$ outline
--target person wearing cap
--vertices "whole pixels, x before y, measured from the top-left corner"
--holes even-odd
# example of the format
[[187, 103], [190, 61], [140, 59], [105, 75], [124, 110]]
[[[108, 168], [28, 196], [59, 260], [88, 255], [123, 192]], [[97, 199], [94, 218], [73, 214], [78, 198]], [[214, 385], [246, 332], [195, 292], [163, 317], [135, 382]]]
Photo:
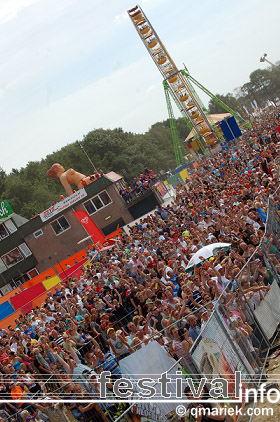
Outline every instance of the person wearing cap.
[[119, 334], [117, 336], [115, 329], [112, 327], [107, 330], [107, 336], [109, 337], [107, 341], [109, 346], [114, 354], [117, 358], [119, 360], [120, 360], [128, 356], [135, 351], [129, 345], [123, 336]]

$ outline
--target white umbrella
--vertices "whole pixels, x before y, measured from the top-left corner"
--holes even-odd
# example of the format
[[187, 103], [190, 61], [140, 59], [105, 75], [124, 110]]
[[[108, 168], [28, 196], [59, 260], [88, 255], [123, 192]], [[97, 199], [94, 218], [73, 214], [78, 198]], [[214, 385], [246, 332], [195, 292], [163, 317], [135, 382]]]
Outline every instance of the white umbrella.
[[193, 255], [187, 266], [186, 271], [187, 272], [191, 271], [195, 265], [198, 266], [202, 265], [202, 261], [203, 262], [199, 257], [203, 257], [205, 260], [217, 254], [217, 253], [219, 249], [228, 250], [231, 246], [231, 244], [227, 243], [213, 243], [202, 248]]

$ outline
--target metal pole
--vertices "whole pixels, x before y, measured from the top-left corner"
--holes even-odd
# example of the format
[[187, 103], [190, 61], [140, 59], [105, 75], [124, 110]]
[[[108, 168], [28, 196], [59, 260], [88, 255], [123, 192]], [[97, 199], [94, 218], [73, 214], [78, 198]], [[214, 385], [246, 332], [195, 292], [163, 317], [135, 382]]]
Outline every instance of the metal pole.
[[94, 169], [94, 171], [98, 172], [97, 171], [97, 170], [95, 166], [88, 155], [84, 148], [83, 149], [82, 143], [79, 142], [79, 145], [82, 150], [88, 159]]
[[278, 66], [267, 59], [266, 60], [267, 55], [268, 54], [264, 53], [263, 57], [260, 58], [260, 62], [266, 62], [271, 65], [271, 66], [279, 69], [280, 70], [279, 66]]

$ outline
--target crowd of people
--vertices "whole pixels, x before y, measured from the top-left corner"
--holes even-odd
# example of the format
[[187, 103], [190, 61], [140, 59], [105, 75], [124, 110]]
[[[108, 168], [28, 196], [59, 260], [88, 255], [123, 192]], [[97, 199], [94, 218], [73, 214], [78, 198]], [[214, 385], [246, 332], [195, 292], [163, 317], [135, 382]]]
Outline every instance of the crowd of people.
[[154, 172], [150, 169], [145, 169], [145, 171], [138, 177], [133, 179], [133, 181], [128, 185], [124, 187], [124, 186], [119, 188], [119, 192], [123, 199], [128, 203], [130, 202], [141, 195], [156, 183], [158, 179], [158, 175], [153, 173]]
[[[222, 315], [230, 333], [253, 369], [257, 370], [263, 366], [262, 339], [255, 329], [254, 321], [243, 299], [244, 293], [251, 309], [255, 309], [270, 289], [273, 278], [262, 250], [257, 248], [264, 235], [266, 220], [267, 198], [274, 193], [274, 202], [279, 210], [280, 200], [278, 164], [279, 134], [275, 129], [279, 124], [279, 112], [257, 119], [252, 130], [247, 129], [243, 135], [240, 146], [232, 144], [229, 152], [220, 152], [199, 162], [199, 167], [191, 169], [189, 183], [177, 186], [176, 199], [167, 206], [159, 207], [152, 213], [124, 231], [113, 249], [98, 254], [93, 250], [87, 251], [92, 264], [84, 269], [80, 278], [70, 277], [53, 293], [49, 292], [43, 305], [18, 318], [15, 326], [0, 330], [0, 382], [1, 398], [6, 398], [6, 403], [0, 403], [0, 420], [51, 421], [57, 418], [68, 422], [70, 413], [78, 421], [104, 421], [109, 411], [113, 414], [118, 410], [118, 400], [114, 403], [77, 403], [77, 399], [92, 399], [99, 395], [97, 376], [104, 370], [112, 371], [112, 381], [122, 377], [120, 361], [153, 341], [158, 342], [168, 355], [178, 360], [186, 371], [193, 369], [189, 353], [193, 344], [198, 341], [214, 308]], [[232, 247], [227, 251], [220, 250], [216, 256], [206, 260], [201, 259], [203, 265], [194, 267], [190, 273], [185, 270], [192, 256], [204, 246], [215, 242], [230, 243]], [[280, 274], [279, 241], [271, 234], [265, 246], [276, 269]], [[14, 403], [15, 399], [39, 398], [43, 395], [52, 398], [66, 398], [72, 403]], [[155, 175], [149, 172], [133, 182], [131, 189], [138, 193], [147, 188]], [[113, 398], [112, 383], [107, 385], [107, 396]]]

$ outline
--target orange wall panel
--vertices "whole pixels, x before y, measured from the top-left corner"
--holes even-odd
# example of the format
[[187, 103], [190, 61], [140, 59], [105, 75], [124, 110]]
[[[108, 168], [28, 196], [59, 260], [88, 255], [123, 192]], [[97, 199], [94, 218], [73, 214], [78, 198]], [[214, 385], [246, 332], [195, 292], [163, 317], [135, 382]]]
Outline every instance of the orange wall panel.
[[1, 304], [6, 301], [10, 299], [12, 297], [17, 293], [21, 292], [21, 289], [19, 288], [17, 288], [12, 291], [8, 293], [2, 297], [0, 297], [0, 304]]
[[59, 264], [55, 265], [55, 269], [56, 269], [58, 273], [61, 273], [63, 268], [63, 270], [67, 269], [67, 265], [72, 266], [76, 264], [75, 260], [79, 262], [80, 261], [86, 257], [86, 250], [84, 249], [75, 254], [65, 260], [60, 262]]

